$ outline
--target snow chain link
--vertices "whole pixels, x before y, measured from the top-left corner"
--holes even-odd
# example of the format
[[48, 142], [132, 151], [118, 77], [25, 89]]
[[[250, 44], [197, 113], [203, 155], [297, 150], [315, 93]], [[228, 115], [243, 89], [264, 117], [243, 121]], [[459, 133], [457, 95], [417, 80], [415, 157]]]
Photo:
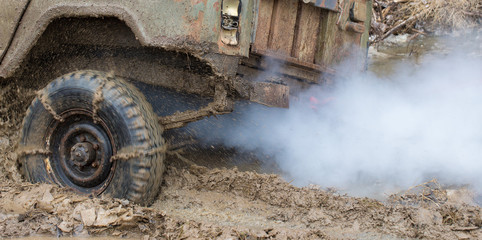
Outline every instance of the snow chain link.
[[[93, 112], [92, 117], [95, 124], [99, 120], [101, 120], [97, 117], [97, 113], [99, 109], [98, 104], [103, 101], [103, 97], [102, 92], [103, 88], [105, 85], [106, 81], [102, 81], [94, 94], [92, 105], [93, 105]], [[39, 90], [37, 93], [37, 96], [40, 101], [45, 109], [52, 115], [54, 119], [60, 122], [64, 122], [66, 120], [54, 111], [50, 103], [47, 95], [45, 95], [43, 90]], [[19, 157], [31, 155], [50, 155], [51, 151], [44, 149], [21, 149], [17, 151]]]
[[[116, 161], [119, 160], [129, 160], [135, 158], [139, 158], [143, 157], [152, 156], [159, 153], [165, 153], [167, 150], [166, 144], [165, 146], [154, 148], [148, 151], [142, 150], [135, 150], [128, 153], [120, 153], [115, 155], [111, 157], [110, 162]], [[22, 149], [18, 151], [18, 157], [21, 157], [31, 155], [50, 155], [51, 151], [44, 149]]]
[[21, 157], [31, 155], [49, 155], [52, 153], [49, 150], [45, 149], [21, 149], [17, 151], [18, 153], [18, 157]]
[[[165, 145], [161, 147], [154, 148], [148, 151], [138, 149], [127, 153], [119, 153], [111, 157], [110, 161], [125, 160], [129, 160], [135, 158], [139, 158], [148, 156], [152, 156], [159, 153], [164, 153], [167, 151], [167, 147]], [[104, 99], [103, 96], [103, 89], [106, 83], [105, 79], [100, 84], [96, 90], [93, 97], [92, 104], [92, 116], [94, 123], [98, 123], [100, 119], [97, 115], [100, 108], [99, 105]], [[60, 122], [66, 121], [59, 115], [55, 111], [50, 105], [48, 97], [41, 90], [37, 92], [37, 96], [46, 110], [53, 116], [53, 118]], [[48, 150], [40, 149], [33, 149], [29, 150], [19, 150], [19, 156], [36, 155], [49, 155], [52, 153]]]
[[96, 125], [100, 119], [97, 115], [98, 112], [100, 108], [99, 105], [104, 99], [103, 96], [103, 89], [106, 83], [105, 79], [104, 81], [102, 81], [94, 94], [92, 104], [92, 108], [93, 110], [92, 115], [93, 121]]
[[[93, 110], [92, 115], [93, 121], [96, 125], [100, 119], [97, 115], [98, 112], [100, 108], [99, 105], [104, 99], [103, 96], [103, 89], [106, 83], [106, 81], [102, 81], [101, 83], [94, 94], [92, 104], [92, 108]], [[54, 119], [60, 122], [64, 122], [66, 120], [60, 116], [60, 115], [56, 113], [49, 102], [48, 96], [43, 93], [43, 90], [41, 90], [37, 92], [37, 96], [46, 110], [52, 115]]]
[[41, 90], [37, 92], [37, 96], [44, 107], [53, 117], [55, 119], [60, 122], [64, 122], [65, 121], [61, 116], [57, 114], [50, 104], [49, 101], [48, 96], [43, 93], [43, 90]]
[[168, 150], [167, 149], [166, 145], [160, 147], [154, 148], [148, 151], [138, 149], [136, 150], [130, 151], [127, 153], [119, 153], [111, 157], [110, 161], [113, 162], [113, 161], [122, 160], [129, 160], [135, 158], [139, 158], [143, 157], [152, 156], [159, 153], [164, 153]]

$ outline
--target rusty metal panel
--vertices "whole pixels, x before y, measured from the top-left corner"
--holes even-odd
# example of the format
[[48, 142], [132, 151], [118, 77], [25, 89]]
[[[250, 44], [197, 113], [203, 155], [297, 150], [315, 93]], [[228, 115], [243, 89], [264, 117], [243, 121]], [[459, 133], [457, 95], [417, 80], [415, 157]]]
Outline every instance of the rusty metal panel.
[[272, 19], [271, 32], [268, 41], [268, 46], [270, 50], [275, 52], [279, 54], [284, 54], [290, 56], [292, 49], [295, 32], [296, 19], [297, 15], [299, 0], [279, 0], [275, 1], [272, 15]]
[[303, 2], [308, 3], [310, 3], [317, 7], [319, 7], [325, 9], [334, 11], [338, 11], [337, 6], [337, 4], [338, 0], [303, 0]]
[[297, 26], [299, 30], [296, 32], [295, 41], [293, 49], [293, 56], [301, 61], [310, 63], [314, 63], [314, 59], [319, 31], [320, 26], [321, 14], [321, 9], [305, 4], [301, 4], [300, 12], [299, 13]]
[[[349, 56], [364, 55], [367, 46], [368, 32], [370, 24], [371, 8], [371, 0], [357, 0], [355, 1], [341, 1], [340, 9], [341, 9], [340, 13], [323, 10], [324, 17], [321, 26], [319, 45], [319, 47], [315, 56], [315, 62], [318, 64], [323, 64], [331, 66], [341, 62]], [[350, 15], [354, 2], [361, 5], [358, 6], [366, 5], [365, 10], [366, 17], [364, 22], [352, 21], [354, 20]]]

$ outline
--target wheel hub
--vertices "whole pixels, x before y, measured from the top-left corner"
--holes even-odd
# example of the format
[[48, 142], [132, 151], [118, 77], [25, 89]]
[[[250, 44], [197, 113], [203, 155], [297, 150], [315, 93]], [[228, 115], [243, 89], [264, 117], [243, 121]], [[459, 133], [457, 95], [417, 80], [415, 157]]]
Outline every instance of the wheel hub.
[[83, 167], [87, 165], [92, 163], [95, 159], [96, 158], [96, 154], [95, 152], [92, 144], [88, 142], [81, 142], [83, 143], [78, 143], [74, 145], [71, 149], [70, 153], [71, 157], [71, 161], [73, 161], [75, 165], [79, 167]]
[[82, 192], [89, 193], [99, 193], [103, 191], [113, 173], [113, 164], [110, 159], [114, 152], [111, 135], [103, 123], [97, 124], [93, 123], [91, 119], [91, 114], [83, 111], [73, 111], [63, 114], [65, 122], [55, 124], [52, 128], [51, 146], [53, 147], [54, 157], [52, 161], [54, 171], [56, 171], [62, 183]]

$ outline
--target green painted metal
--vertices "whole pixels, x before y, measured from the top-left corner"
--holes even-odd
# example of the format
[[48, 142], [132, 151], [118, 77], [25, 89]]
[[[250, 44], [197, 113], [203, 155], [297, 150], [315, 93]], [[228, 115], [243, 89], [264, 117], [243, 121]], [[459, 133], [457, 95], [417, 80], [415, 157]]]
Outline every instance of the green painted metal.
[[372, 7], [373, 1], [371, 0], [367, 0], [366, 3], [366, 19], [364, 23], [365, 27], [365, 31], [362, 36], [360, 44], [363, 50], [367, 51], [369, 39], [369, 32], [371, 25], [372, 11]]
[[[143, 46], [156, 47], [191, 53], [201, 57], [211, 54], [218, 54], [249, 57], [251, 44], [258, 12], [257, 8], [260, 0], [242, 0], [241, 12], [239, 17], [238, 44], [234, 46], [223, 43], [221, 39], [221, 10], [222, 0], [104, 0], [32, 0], [11, 42], [12, 47], [7, 52], [0, 66], [0, 77], [10, 76], [29, 52], [50, 22], [57, 18], [68, 17], [115, 17], [125, 22]], [[331, 65], [339, 61], [341, 57], [345, 56], [347, 51], [346, 45], [361, 45], [362, 50], [366, 48], [370, 24], [372, 0], [337, 0], [337, 11], [323, 9], [319, 35], [315, 57], [315, 64], [324, 65]], [[360, 32], [348, 31], [346, 26], [349, 19], [349, 8], [355, 1], [360, 3], [367, 4], [366, 10], [367, 17], [365, 22], [357, 23], [357, 27], [365, 27], [364, 31]], [[10, 30], [0, 38], [0, 48], [6, 48], [6, 39], [13, 36]], [[318, 3], [332, 6], [332, 1], [317, 1]], [[0, 19], [9, 16], [3, 9], [0, 13]], [[12, 4], [3, 0], [2, 5], [7, 2], [7, 6], [0, 6], [4, 9]], [[15, 2], [21, 5], [25, 0]], [[12, 29], [10, 24], [10, 28], [1, 26], [5, 29]]]
[[13, 39], [13, 36], [18, 25], [19, 20], [22, 15], [28, 0], [20, 0], [16, 1], [2, 1], [2, 5], [0, 8], [0, 57], [0, 62], [3, 57], [6, 50]]

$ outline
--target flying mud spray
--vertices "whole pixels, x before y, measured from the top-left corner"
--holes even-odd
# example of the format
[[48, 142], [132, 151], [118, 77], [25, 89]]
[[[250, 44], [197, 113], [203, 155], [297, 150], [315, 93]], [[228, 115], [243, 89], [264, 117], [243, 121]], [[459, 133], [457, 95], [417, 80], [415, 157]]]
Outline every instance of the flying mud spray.
[[[359, 196], [381, 197], [436, 178], [442, 184], [459, 186], [467, 185], [478, 193], [482, 192], [482, 59], [471, 49], [467, 51], [455, 50], [450, 53], [426, 56], [420, 64], [409, 63], [396, 67], [396, 71], [390, 78], [379, 78], [369, 72], [363, 74], [357, 73], [344, 78], [330, 92], [314, 87], [301, 94], [298, 99], [291, 101], [289, 109], [270, 109], [253, 103], [237, 117], [236, 124], [216, 132], [211, 128], [205, 137], [207, 141], [256, 152], [263, 156], [272, 156], [287, 180], [298, 186], [314, 184], [324, 187], [334, 187], [341, 192]], [[476, 38], [476, 52], [480, 52], [480, 39]], [[342, 65], [337, 71], [346, 73]]]

